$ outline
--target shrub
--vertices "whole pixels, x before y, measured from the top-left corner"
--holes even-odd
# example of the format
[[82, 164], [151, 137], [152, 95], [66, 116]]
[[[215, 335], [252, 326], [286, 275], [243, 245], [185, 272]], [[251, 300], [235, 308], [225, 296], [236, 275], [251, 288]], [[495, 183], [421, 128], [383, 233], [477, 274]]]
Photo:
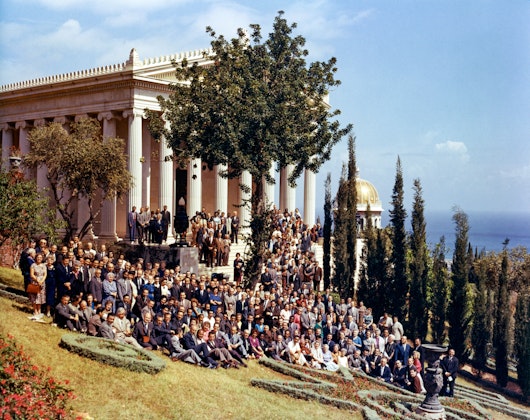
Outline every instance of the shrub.
[[68, 400], [75, 398], [70, 389], [66, 386], [67, 382], [62, 383], [49, 375], [49, 367], [47, 370], [32, 363], [28, 355], [24, 353], [23, 348], [16, 343], [12, 336], [5, 337], [0, 333], [0, 359], [1, 363], [0, 378], [0, 419], [64, 419], [75, 418]]
[[60, 346], [69, 351], [94, 360], [117, 367], [124, 368], [132, 371], [156, 374], [165, 368], [166, 364], [164, 360], [152, 353], [146, 350], [136, 348], [129, 345], [119, 343], [106, 339], [69, 333], [61, 336]]

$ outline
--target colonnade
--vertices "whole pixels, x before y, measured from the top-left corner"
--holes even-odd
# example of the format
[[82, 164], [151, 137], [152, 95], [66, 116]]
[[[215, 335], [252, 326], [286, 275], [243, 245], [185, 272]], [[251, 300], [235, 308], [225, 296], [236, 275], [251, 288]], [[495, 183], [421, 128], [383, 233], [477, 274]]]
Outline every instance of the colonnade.
[[[1, 127], [2, 141], [2, 159], [7, 162], [12, 146], [17, 146], [23, 155], [29, 152], [28, 134], [31, 129], [52, 121], [60, 123], [68, 130], [70, 121], [77, 121], [88, 116], [95, 117], [101, 122], [103, 138], [121, 137], [126, 139], [126, 151], [128, 158], [128, 168], [132, 176], [132, 185], [125, 201], [126, 209], [120, 206], [116, 198], [104, 201], [100, 218], [100, 225], [97, 233], [100, 238], [106, 240], [117, 240], [119, 235], [127, 233], [126, 224], [127, 213], [134, 205], [137, 209], [152, 202], [157, 202], [156, 207], [166, 205], [173, 218], [176, 204], [180, 197], [175, 197], [176, 166], [171, 158], [172, 150], [167, 146], [165, 141], [154, 142], [148, 131], [143, 109], [131, 107], [131, 109], [63, 115], [52, 115], [33, 120], [23, 120], [6, 123]], [[186, 196], [186, 209], [188, 216], [192, 216], [203, 208], [203, 165], [200, 158], [190, 159], [187, 165]], [[230, 214], [233, 204], [240, 205], [250, 199], [250, 193], [243, 191], [238, 192], [239, 203], [229, 203], [229, 180], [218, 175], [227, 169], [224, 165], [214, 166], [215, 194], [215, 209], [208, 210], [220, 210]], [[304, 191], [303, 214], [304, 221], [310, 225], [315, 224], [315, 173], [306, 170], [304, 176]], [[289, 185], [288, 178], [294, 166], [290, 165], [280, 171], [279, 194], [279, 208], [294, 211], [296, 204], [296, 188]], [[27, 176], [35, 177], [40, 188], [46, 187], [47, 183], [45, 167]], [[269, 203], [275, 203], [276, 184], [264, 183], [264, 190]], [[253, 181], [249, 172], [243, 172], [237, 183], [251, 188]], [[250, 211], [247, 206], [237, 207], [242, 224], [250, 219]], [[80, 224], [86, 214], [81, 201], [76, 212]], [[158, 185], [153, 185], [153, 174], [158, 175]], [[271, 176], [275, 178], [274, 164], [271, 168]], [[144, 158], [156, 155], [157, 159]], [[154, 198], [151, 189], [157, 191]], [[157, 161], [158, 168], [152, 167]]]

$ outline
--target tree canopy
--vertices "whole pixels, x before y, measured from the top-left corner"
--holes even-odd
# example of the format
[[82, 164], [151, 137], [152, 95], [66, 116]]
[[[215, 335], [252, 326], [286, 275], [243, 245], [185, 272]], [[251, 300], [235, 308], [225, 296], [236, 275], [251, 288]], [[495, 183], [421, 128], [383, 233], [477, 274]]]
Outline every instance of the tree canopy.
[[[127, 168], [126, 154], [124, 154], [125, 144], [123, 140], [118, 138], [103, 138], [100, 123], [94, 118], [86, 118], [71, 124], [71, 129], [68, 133], [60, 123], [52, 123], [36, 128], [30, 132], [28, 137], [31, 147], [30, 151], [24, 158], [24, 164], [29, 168], [46, 167], [46, 174], [58, 212], [66, 224], [65, 241], [77, 233], [81, 239], [90, 229], [94, 220], [100, 212], [104, 200], [120, 196], [129, 190], [132, 178]], [[78, 198], [85, 198], [88, 211], [87, 220], [83, 221], [76, 232], [75, 205]]]
[[0, 246], [4, 244], [7, 240], [11, 240], [11, 246], [24, 245], [28, 243], [30, 239], [40, 235], [44, 236], [53, 240], [55, 236], [55, 229], [61, 226], [56, 222], [55, 216], [55, 212], [50, 210], [47, 200], [43, 199], [38, 192], [36, 182], [25, 179], [18, 175], [22, 172], [13, 171], [8, 173], [0, 164]]
[[[332, 148], [352, 127], [342, 127], [334, 118], [341, 112], [331, 109], [325, 101], [330, 90], [341, 83], [335, 79], [336, 59], [331, 57], [328, 61], [305, 62], [308, 55], [303, 37], [293, 35], [296, 24], [289, 25], [283, 17], [283, 12], [279, 12], [274, 21], [272, 32], [264, 39], [260, 25], [250, 25], [250, 34], [239, 28], [236, 38], [229, 40], [207, 27], [207, 31], [212, 38], [211, 49], [204, 54], [208, 65], [190, 64], [185, 60], [175, 64], [177, 82], [168, 98], [159, 97], [162, 114], [147, 111], [151, 131], [156, 138], [164, 138], [181, 158], [200, 158], [210, 167], [220, 164], [228, 165], [224, 176], [235, 178], [247, 171], [252, 175], [254, 186], [251, 198], [252, 217], [257, 217], [265, 208], [262, 180], [274, 183], [269, 171], [274, 164], [278, 170], [293, 164], [289, 179], [292, 186], [305, 169], [317, 171], [323, 162], [329, 159]], [[260, 240], [253, 235], [254, 246]]]

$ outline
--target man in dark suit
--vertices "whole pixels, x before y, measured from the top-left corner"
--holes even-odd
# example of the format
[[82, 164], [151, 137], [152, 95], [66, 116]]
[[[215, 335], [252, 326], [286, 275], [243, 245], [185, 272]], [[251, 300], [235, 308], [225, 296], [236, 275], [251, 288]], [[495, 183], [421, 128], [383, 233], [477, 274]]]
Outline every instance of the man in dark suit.
[[199, 283], [199, 289], [196, 290], [194, 294], [195, 300], [196, 298], [201, 308], [204, 308], [205, 304], [209, 303], [210, 297], [209, 298], [209, 293], [206, 289], [206, 286], [204, 282]]
[[459, 360], [455, 357], [455, 353], [454, 349], [449, 349], [448, 355], [441, 362], [441, 366], [443, 370], [443, 378], [444, 382], [443, 389], [443, 395], [451, 397], [455, 396], [454, 395], [454, 387], [457, 374], [459, 366]]
[[237, 214], [237, 211], [234, 211], [231, 220], [231, 236], [230, 238], [232, 242], [233, 243], [237, 244], [238, 242], [238, 235], [240, 224], [240, 220]]
[[147, 349], [152, 350], [152, 349], [156, 350], [158, 346], [155, 340], [153, 335], [154, 327], [153, 323], [151, 322], [152, 318], [151, 313], [146, 311], [143, 316], [143, 320], [136, 323], [133, 333], [133, 336], [141, 346]]
[[199, 343], [196, 336], [197, 330], [197, 325], [192, 325], [187, 333], [181, 338], [181, 343], [186, 350], [190, 349], [195, 351], [201, 358], [204, 363], [208, 365], [208, 367], [213, 368], [217, 367], [218, 363], [209, 356], [210, 352], [205, 342]]
[[71, 296], [71, 284], [69, 279], [70, 277], [70, 264], [69, 266], [70, 261], [67, 255], [63, 257], [61, 264], [57, 264], [56, 271], [56, 283], [58, 291], [58, 296], [62, 296], [66, 294]]
[[404, 366], [406, 366], [408, 362], [408, 358], [412, 355], [412, 351], [411, 347], [407, 342], [407, 337], [402, 335], [400, 343], [396, 345], [396, 346], [394, 354], [395, 361], [400, 360]]
[[380, 361], [380, 365], [373, 372], [375, 377], [379, 380], [386, 382], [390, 382], [392, 377], [391, 371], [387, 363], [388, 363], [388, 359], [386, 357], [382, 357]]
[[131, 243], [134, 243], [136, 240], [137, 226], [137, 222], [138, 214], [136, 211], [136, 206], [133, 206], [131, 211], [128, 214], [128, 226], [129, 236]]
[[154, 329], [154, 338], [159, 348], [162, 347], [168, 349], [171, 355], [176, 352], [176, 351], [172, 343], [172, 338], [175, 334], [175, 331], [170, 329], [170, 326], [167, 326], [164, 322], [163, 316], [157, 314]]
[[166, 242], [167, 240], [168, 232], [171, 220], [171, 216], [169, 210], [167, 209], [167, 205], [163, 205], [163, 209], [161, 212], [162, 216], [163, 230], [163, 241]]
[[261, 274], [261, 278], [260, 281], [264, 288], [265, 292], [269, 292], [272, 286], [272, 277], [269, 272], [269, 268], [265, 266], [265, 272]]

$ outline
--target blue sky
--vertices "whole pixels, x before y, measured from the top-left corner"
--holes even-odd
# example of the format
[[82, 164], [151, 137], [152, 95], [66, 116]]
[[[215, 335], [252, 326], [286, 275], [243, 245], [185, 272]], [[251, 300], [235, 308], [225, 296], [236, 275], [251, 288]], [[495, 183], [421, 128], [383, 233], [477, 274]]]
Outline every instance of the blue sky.
[[[130, 0], [3, 0], [0, 5], [0, 85], [104, 65], [124, 62], [134, 46], [142, 59], [208, 47], [210, 41], [204, 29], [209, 24], [218, 33], [232, 38], [237, 28], [258, 22], [266, 35], [278, 10], [284, 10], [286, 19], [298, 24], [297, 33], [305, 37], [311, 60], [325, 60], [334, 55], [338, 60], [338, 77], [343, 83], [330, 94], [331, 105], [343, 111], [340, 119], [343, 124], [353, 123], [357, 142], [357, 158], [361, 176], [375, 184], [386, 211], [390, 208], [397, 156], [401, 157], [405, 186], [405, 201], [409, 213], [412, 206], [412, 184], [414, 178], [421, 178], [427, 210], [450, 211], [455, 204], [467, 211], [519, 211], [530, 213], [530, 53], [530, 2], [525, 0], [413, 1], [402, 0], [360, 1], [306, 0], [302, 1]], [[346, 138], [334, 151], [332, 160], [323, 167], [317, 177], [317, 197], [322, 197], [326, 173], [331, 172], [335, 191], [342, 163], [347, 159], [347, 142]], [[296, 204], [304, 205], [300, 194]]]

